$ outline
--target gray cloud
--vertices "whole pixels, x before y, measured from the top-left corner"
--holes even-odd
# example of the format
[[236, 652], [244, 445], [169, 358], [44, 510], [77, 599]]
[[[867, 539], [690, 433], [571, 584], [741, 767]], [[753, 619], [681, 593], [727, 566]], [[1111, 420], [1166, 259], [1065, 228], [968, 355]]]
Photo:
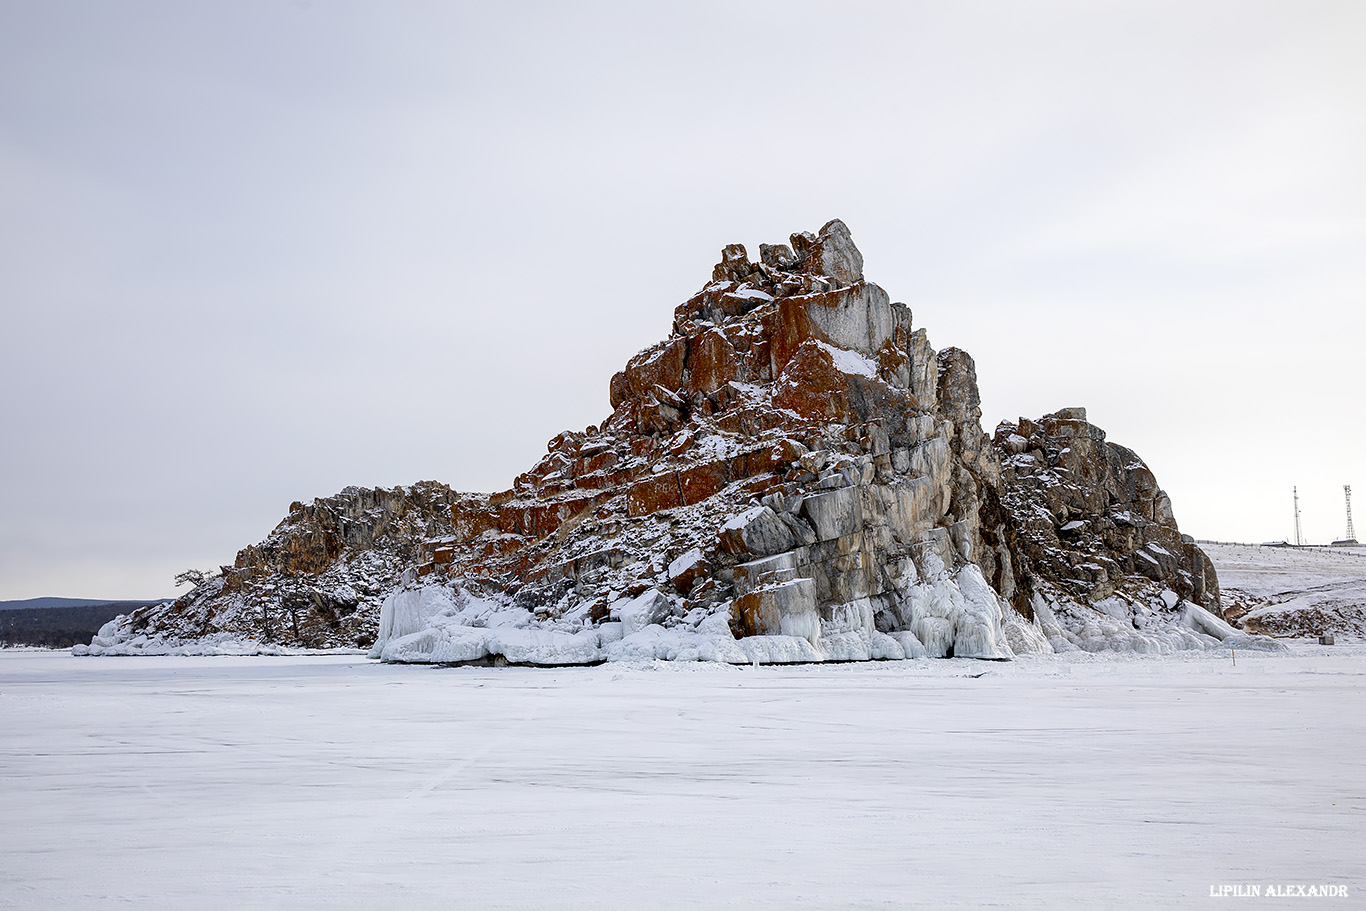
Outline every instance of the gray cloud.
[[1183, 527], [1202, 536], [1249, 539], [1289, 534], [1288, 487], [1300, 484], [1311, 538], [1341, 534], [1340, 484], [1359, 479], [1366, 434], [1359, 403], [1366, 236], [1366, 67], [1358, 52], [1366, 10], [1353, 3], [691, 4], [664, 10], [636, 4], [349, 4], [8, 3], [0, 14], [0, 376], [6, 392], [0, 411], [0, 599], [44, 595], [143, 597], [166, 593], [175, 570], [220, 563], [270, 530], [289, 504], [353, 484], [388, 485], [433, 477], [470, 490], [504, 488], [558, 430], [601, 421], [611, 372], [667, 331], [673, 307], [704, 281], [722, 243], [768, 241], [839, 215], [851, 225], [873, 278], [910, 306], [935, 343], [972, 351], [982, 379], [985, 422], [1085, 403], [1094, 421], [1147, 457], [1173, 496]]

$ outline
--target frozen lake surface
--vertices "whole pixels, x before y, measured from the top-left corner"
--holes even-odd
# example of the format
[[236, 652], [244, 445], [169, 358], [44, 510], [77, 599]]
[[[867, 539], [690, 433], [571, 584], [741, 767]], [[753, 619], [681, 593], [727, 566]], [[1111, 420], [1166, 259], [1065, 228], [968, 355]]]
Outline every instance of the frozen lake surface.
[[[1072, 655], [1004, 663], [952, 660], [824, 666], [624, 665], [548, 670], [385, 666], [356, 657], [91, 659], [40, 651], [0, 651], [0, 908], [791, 908], [987, 907], [994, 908], [1355, 907], [1366, 888], [1366, 645], [1295, 646], [1290, 654], [1189, 653], [1160, 658]], [[1211, 900], [1211, 885], [1345, 884], [1348, 899]]]

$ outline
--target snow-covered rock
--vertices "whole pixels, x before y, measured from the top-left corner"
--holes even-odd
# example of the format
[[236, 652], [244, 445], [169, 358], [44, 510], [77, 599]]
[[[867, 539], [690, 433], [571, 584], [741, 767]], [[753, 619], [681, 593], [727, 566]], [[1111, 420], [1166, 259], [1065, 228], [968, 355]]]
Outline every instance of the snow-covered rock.
[[276, 647], [359, 645], [381, 661], [555, 664], [654, 659], [742, 662], [853, 661], [955, 656], [994, 659], [1072, 649], [1160, 650], [1226, 642], [1213, 569], [1175, 524], [1170, 501], [1134, 452], [1110, 444], [1079, 408], [1000, 427], [994, 441], [983, 434], [975, 364], [960, 348], [935, 351], [907, 308], [864, 277], [862, 258], [845, 223], [835, 220], [786, 244], [762, 245], [758, 264], [739, 243], [726, 246], [708, 284], [675, 309], [671, 336], [631, 358], [609, 385], [610, 415], [599, 425], [554, 436], [544, 457], [497, 494], [461, 494], [432, 481], [386, 491], [352, 488], [309, 505], [299, 504], [265, 541], [240, 552], [233, 566], [173, 604], [130, 614], [85, 650], [93, 655], [145, 641], [208, 642], [223, 635]]

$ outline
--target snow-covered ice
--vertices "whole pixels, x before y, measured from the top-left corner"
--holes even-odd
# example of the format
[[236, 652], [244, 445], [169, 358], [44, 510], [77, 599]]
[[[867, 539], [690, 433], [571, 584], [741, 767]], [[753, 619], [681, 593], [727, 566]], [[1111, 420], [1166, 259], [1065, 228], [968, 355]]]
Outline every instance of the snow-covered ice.
[[[376, 663], [357, 656], [80, 659], [61, 652], [0, 651], [1, 908], [631, 908], [638, 907], [837, 908], [1172, 908], [1210, 905], [1209, 886], [1232, 883], [1333, 883], [1348, 886], [1350, 908], [1366, 896], [1365, 645], [1323, 647], [1297, 642], [1286, 653], [1191, 651], [1159, 656], [1071, 653], [1006, 663], [966, 660], [762, 667], [716, 663], [618, 663], [586, 668], [440, 668]], [[1320, 907], [1319, 900], [1262, 900], [1255, 907]]]

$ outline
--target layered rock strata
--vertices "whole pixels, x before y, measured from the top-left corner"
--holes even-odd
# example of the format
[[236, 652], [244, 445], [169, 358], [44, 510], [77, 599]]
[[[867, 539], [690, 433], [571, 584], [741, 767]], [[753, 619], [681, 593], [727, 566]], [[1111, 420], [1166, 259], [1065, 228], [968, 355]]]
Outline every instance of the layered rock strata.
[[542, 458], [502, 493], [462, 495], [434, 482], [388, 491], [351, 490], [292, 512], [263, 544], [241, 551], [233, 568], [171, 605], [137, 613], [103, 629], [89, 651], [129, 651], [196, 636], [229, 633], [300, 645], [362, 645], [387, 661], [581, 663], [627, 658], [799, 661], [958, 656], [999, 659], [1075, 648], [1159, 650], [1212, 643], [1236, 635], [1219, 617], [1218, 585], [1204, 555], [1178, 532], [1168, 500], [1136, 455], [1111, 443], [1075, 408], [983, 433], [974, 363], [961, 349], [935, 350], [906, 307], [864, 277], [862, 256], [839, 220], [776, 245], [761, 245], [758, 263], [739, 245], [726, 246], [709, 283], [675, 310], [671, 336], [635, 356], [610, 382], [611, 415], [600, 425], [556, 435]]

